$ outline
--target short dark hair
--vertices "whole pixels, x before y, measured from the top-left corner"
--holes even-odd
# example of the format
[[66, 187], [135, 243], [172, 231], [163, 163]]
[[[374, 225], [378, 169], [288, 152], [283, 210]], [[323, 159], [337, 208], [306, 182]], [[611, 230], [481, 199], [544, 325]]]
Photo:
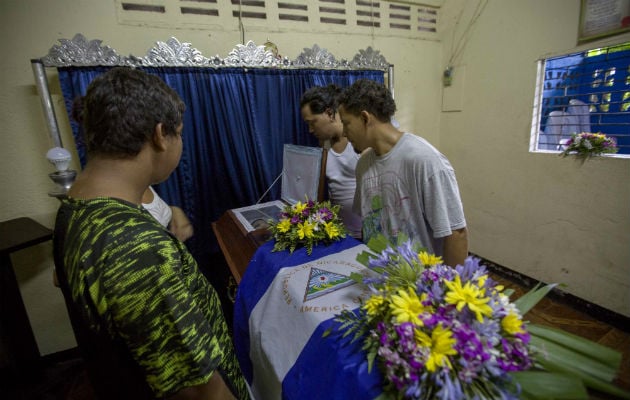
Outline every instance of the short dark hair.
[[312, 113], [317, 114], [325, 112], [329, 107], [335, 114], [338, 106], [338, 98], [342, 91], [340, 87], [335, 84], [330, 84], [326, 86], [317, 86], [309, 88], [302, 96], [300, 102], [300, 109], [309, 104]]
[[185, 105], [177, 93], [157, 76], [130, 67], [115, 67], [96, 77], [89, 85], [85, 96], [76, 105], [75, 118], [82, 122], [86, 147], [88, 154], [98, 154], [124, 158], [137, 155], [144, 144], [151, 138], [158, 123], [162, 123], [166, 135], [176, 135], [178, 126], [182, 123]]
[[390, 122], [396, 111], [396, 106], [393, 98], [388, 88], [382, 84], [372, 80], [366, 79], [360, 79], [344, 90], [339, 99], [339, 105], [344, 107], [344, 110], [352, 114], [358, 115], [363, 110], [367, 111], [375, 116], [380, 122]]

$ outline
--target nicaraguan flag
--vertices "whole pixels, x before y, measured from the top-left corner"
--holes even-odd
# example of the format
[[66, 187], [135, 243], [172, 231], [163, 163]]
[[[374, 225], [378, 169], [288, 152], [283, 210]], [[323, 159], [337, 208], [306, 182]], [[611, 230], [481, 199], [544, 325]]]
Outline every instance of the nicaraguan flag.
[[[351, 237], [328, 246], [316, 246], [310, 257], [302, 247], [291, 254], [287, 251], [271, 252], [274, 242], [269, 242], [260, 247], [252, 259], [239, 285], [234, 310], [234, 331], [236, 351], [241, 367], [256, 400], [277, 399], [373, 399], [381, 393], [381, 379], [376, 367], [368, 375], [365, 354], [360, 351], [361, 342], [350, 343], [350, 338], [342, 339], [337, 333], [334, 317], [343, 310], [356, 310], [369, 295], [368, 289], [350, 279], [350, 274], [354, 272], [366, 274], [368, 270], [356, 260], [356, 256], [368, 248]], [[332, 333], [323, 338], [324, 331], [332, 327]]]

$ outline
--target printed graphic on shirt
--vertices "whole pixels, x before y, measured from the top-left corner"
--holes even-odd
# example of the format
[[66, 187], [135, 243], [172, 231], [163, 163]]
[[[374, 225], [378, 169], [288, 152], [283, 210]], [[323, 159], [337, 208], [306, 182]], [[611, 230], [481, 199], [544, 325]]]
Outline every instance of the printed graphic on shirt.
[[362, 192], [363, 198], [368, 200], [362, 203], [363, 208], [362, 213], [365, 216], [363, 222], [364, 240], [368, 240], [372, 237], [381, 232], [393, 239], [397, 237], [400, 232], [405, 232], [412, 235], [413, 224], [411, 223], [410, 200], [409, 192], [404, 182], [398, 174], [394, 172], [386, 172], [386, 173], [372, 177], [363, 181]]

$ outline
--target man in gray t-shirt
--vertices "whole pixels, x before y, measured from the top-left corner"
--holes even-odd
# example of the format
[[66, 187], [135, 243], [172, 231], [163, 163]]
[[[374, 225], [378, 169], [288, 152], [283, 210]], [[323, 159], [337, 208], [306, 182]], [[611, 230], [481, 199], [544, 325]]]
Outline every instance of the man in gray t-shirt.
[[390, 122], [397, 108], [389, 91], [382, 84], [369, 80], [358, 80], [343, 93], [340, 99], [339, 112], [345, 134], [357, 152], [363, 152], [356, 168], [357, 184], [353, 209], [362, 217], [363, 241], [367, 241], [379, 232], [392, 239], [403, 233], [418, 241], [432, 253], [443, 256], [445, 264], [453, 266], [463, 263], [468, 254], [468, 245], [466, 223], [454, 170], [446, 157], [425, 140], [413, 134], [400, 132]]

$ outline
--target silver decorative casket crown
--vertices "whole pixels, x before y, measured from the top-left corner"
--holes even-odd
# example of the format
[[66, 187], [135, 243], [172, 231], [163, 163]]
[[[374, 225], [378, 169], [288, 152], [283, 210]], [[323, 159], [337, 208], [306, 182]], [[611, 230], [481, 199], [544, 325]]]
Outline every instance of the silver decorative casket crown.
[[148, 50], [144, 58], [132, 55], [122, 56], [109, 46], [103, 45], [101, 40], [88, 40], [81, 34], [76, 34], [71, 40], [59, 39], [60, 44], [54, 45], [40, 61], [47, 67], [92, 66], [171, 67], [175, 66], [196, 67], [211, 67], [284, 68], [345, 69], [386, 70], [391, 66], [380, 53], [370, 47], [360, 51], [349, 61], [343, 59], [337, 60], [333, 54], [315, 44], [312, 48], [304, 48], [302, 53], [293, 60], [278, 56], [265, 46], [249, 41], [245, 44], [239, 44], [224, 58], [217, 56], [207, 58], [189, 43], [183, 43], [173, 37], [164, 42], [158, 41], [155, 46]]

